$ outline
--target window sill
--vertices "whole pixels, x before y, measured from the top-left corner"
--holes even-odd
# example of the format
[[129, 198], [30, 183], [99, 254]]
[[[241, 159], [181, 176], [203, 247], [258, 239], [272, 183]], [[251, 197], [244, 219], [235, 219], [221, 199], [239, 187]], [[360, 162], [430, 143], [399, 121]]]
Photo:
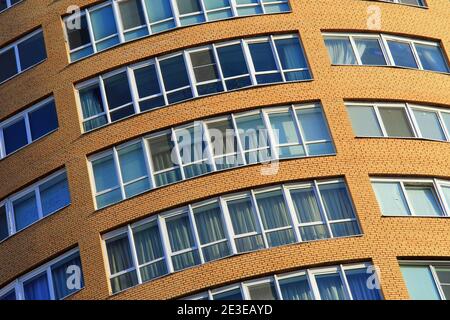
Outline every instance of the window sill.
[[406, 70], [419, 71], [431, 73], [435, 74], [450, 75], [450, 71], [448, 72], [444, 72], [428, 70], [422, 69], [405, 67], [392, 65], [368, 65], [348, 64], [333, 64], [332, 62], [331, 66], [334, 67], [359, 67], [380, 68], [389, 68]]

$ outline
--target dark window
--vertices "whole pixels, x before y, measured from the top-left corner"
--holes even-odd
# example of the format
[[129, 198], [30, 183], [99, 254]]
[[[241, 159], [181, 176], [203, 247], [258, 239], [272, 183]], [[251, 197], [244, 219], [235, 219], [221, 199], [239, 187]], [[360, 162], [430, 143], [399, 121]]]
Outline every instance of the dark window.
[[30, 125], [32, 140], [35, 140], [54, 130], [58, 128], [58, 122], [56, 110], [54, 101], [50, 101], [50, 102], [29, 113], [29, 117]]
[[0, 209], [0, 241], [8, 237], [8, 228], [6, 212], [5, 206], [1, 206]]
[[19, 55], [20, 59], [21, 69], [24, 70], [46, 59], [47, 58], [45, 46], [44, 41], [43, 34], [44, 33], [40, 32], [28, 39], [18, 44]]
[[11, 48], [0, 54], [0, 82], [2, 82], [7, 79], [18, 73], [15, 55], [14, 50], [14, 48]]
[[18, 121], [4, 128], [3, 129], [4, 140], [5, 144], [5, 149], [7, 155], [15, 151], [24, 146], [28, 143], [26, 131], [25, 121], [23, 118]]
[[77, 17], [74, 14], [74, 19], [79, 18], [80, 24], [80, 29], [76, 28], [73, 19], [68, 19], [66, 22], [66, 28], [69, 42], [69, 46], [71, 50], [88, 44], [91, 42], [89, 34], [86, 16], [84, 15]]

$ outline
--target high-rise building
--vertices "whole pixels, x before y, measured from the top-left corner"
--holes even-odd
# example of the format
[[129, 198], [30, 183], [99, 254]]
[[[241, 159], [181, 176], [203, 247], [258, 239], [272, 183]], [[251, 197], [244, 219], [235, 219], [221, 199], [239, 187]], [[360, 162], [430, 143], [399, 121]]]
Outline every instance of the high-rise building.
[[401, 0], [379, 1], [355, 0], [59, 0], [0, 0], [0, 299], [443, 299], [450, 298], [450, 138], [449, 0]]

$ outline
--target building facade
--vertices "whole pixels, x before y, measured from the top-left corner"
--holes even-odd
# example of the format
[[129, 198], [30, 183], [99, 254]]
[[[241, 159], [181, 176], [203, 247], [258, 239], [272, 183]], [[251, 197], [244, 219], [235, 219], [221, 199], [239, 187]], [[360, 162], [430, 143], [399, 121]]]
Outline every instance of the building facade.
[[72, 1], [0, 0], [0, 233], [0, 299], [450, 299], [450, 171], [445, 161], [450, 155], [449, 1], [443, 0], [340, 1], [272, 0], [151, 0]]

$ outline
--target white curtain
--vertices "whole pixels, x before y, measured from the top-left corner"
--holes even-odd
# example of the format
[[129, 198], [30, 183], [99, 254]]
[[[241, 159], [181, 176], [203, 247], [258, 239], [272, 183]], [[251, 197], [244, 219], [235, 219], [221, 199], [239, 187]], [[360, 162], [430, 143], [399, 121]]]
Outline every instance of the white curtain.
[[316, 281], [319, 289], [320, 295], [322, 300], [346, 300], [342, 282], [340, 276], [336, 273], [337, 274], [324, 275], [320, 275], [316, 276]]
[[284, 280], [280, 280], [280, 287], [283, 299], [284, 300], [312, 300], [313, 298], [306, 276], [301, 276], [297, 277]]
[[342, 65], [353, 65], [357, 63], [356, 60], [355, 55], [351, 46], [350, 40], [347, 38], [326, 38], [325, 41], [329, 54], [333, 64]]
[[381, 295], [379, 289], [375, 288], [369, 288], [368, 284], [368, 280], [372, 275], [371, 273], [367, 273], [365, 269], [360, 269], [358, 270], [354, 270], [346, 271], [346, 276], [352, 295], [353, 300], [381, 300]]
[[50, 300], [50, 295], [48, 286], [48, 282], [46, 273], [43, 273], [24, 283], [25, 300]]

